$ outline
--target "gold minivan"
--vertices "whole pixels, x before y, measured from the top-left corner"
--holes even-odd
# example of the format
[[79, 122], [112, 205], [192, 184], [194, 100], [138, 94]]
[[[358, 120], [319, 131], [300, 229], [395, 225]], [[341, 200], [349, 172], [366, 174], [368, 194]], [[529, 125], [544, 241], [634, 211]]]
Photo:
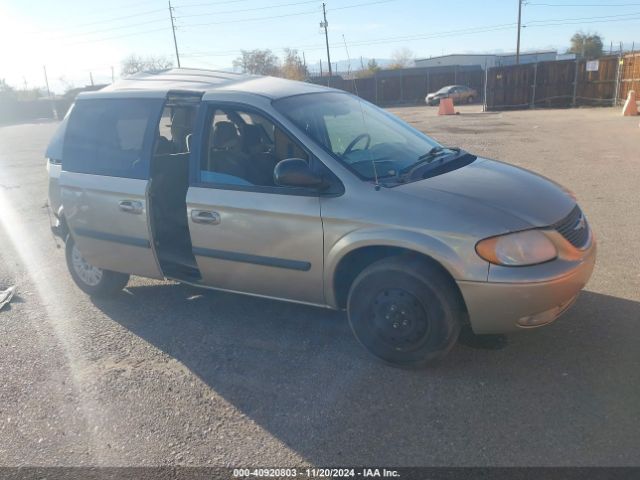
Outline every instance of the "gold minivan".
[[552, 322], [570, 306], [591, 275], [596, 255], [595, 239], [581, 210], [571, 194], [548, 179], [516, 167], [442, 145], [388, 113], [348, 93], [311, 84], [280, 79], [201, 70], [175, 69], [156, 74], [139, 74], [104, 89], [80, 95], [49, 146], [50, 204], [57, 215], [56, 232], [66, 240], [66, 260], [75, 283], [90, 295], [109, 295], [125, 287], [130, 275], [175, 280], [197, 286], [345, 310], [355, 336], [372, 354], [395, 365], [420, 366], [443, 355], [453, 346], [462, 327], [469, 323], [475, 333], [499, 333], [536, 327]]

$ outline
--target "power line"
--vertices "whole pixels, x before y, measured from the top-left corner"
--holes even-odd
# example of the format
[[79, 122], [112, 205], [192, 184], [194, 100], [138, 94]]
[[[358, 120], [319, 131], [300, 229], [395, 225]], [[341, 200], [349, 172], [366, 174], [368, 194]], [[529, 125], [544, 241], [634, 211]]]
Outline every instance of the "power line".
[[[609, 20], [603, 20], [581, 21], [568, 22], [550, 23], [542, 23], [522, 26], [527, 28], [544, 27], [553, 26], [574, 25], [587, 24], [610, 23], [631, 21], [635, 21], [640, 20], [640, 16], [628, 16], [627, 14], [626, 18], [613, 19]], [[631, 14], [634, 15], [640, 15], [640, 14]]]
[[[307, 11], [294, 13], [252, 18], [248, 19], [241, 19], [193, 24], [187, 24], [183, 26], [186, 28], [233, 23], [243, 23], [248, 22], [290, 17], [315, 14], [318, 11], [314, 10], [312, 11]], [[374, 1], [343, 6], [332, 9], [333, 10], [340, 10], [364, 6], [368, 6], [398, 1], [399, 0], [380, 0]], [[313, 3], [315, 2], [302, 2], [299, 4]], [[249, 11], [247, 10], [239, 10], [242, 11]], [[271, 8], [278, 6], [271, 6]], [[254, 9], [258, 11], [258, 8]]]
[[317, 0], [309, 0], [305, 1], [299, 2], [271, 5], [262, 7], [258, 7], [245, 9], [227, 10], [226, 11], [208, 12], [195, 14], [183, 15], [179, 15], [175, 17], [179, 19], [194, 17], [212, 16], [233, 13], [241, 13], [253, 11], [264, 10], [268, 10], [281, 7], [302, 5], [314, 3], [317, 3]]
[[113, 11], [120, 10], [124, 7], [131, 8], [139, 8], [140, 6], [153, 4], [157, 5], [157, 0], [149, 0], [145, 1], [132, 3], [128, 2], [125, 4], [115, 7], [104, 9], [97, 10], [99, 11], [92, 10], [91, 14], [100, 13]]
[[640, 15], [640, 12], [628, 12], [630, 13], [611, 15], [603, 15], [587, 17], [551, 19], [539, 20], [532, 20], [527, 23], [529, 24], [533, 23], [550, 22], [560, 22], [571, 21], [594, 20], [607, 19], [618, 18], [623, 17], [624, 18], [630, 15]]
[[360, 46], [373, 45], [396, 42], [404, 42], [414, 40], [420, 40], [436, 38], [441, 38], [458, 35], [484, 33], [493, 31], [508, 30], [514, 29], [517, 24], [513, 23], [511, 24], [505, 24], [488, 27], [480, 27], [465, 29], [448, 31], [432, 34], [417, 34], [409, 36], [395, 37], [390, 37], [365, 41], [350, 42], [350, 45], [355, 46]]
[[174, 7], [180, 9], [183, 8], [188, 8], [206, 6], [222, 5], [236, 3], [242, 3], [250, 0], [226, 0], [224, 1], [213, 2], [199, 3], [194, 3], [178, 4]]
[[[61, 40], [132, 28], [164, 22], [167, 20], [158, 18], [152, 20], [88, 31], [69, 34], [51, 38], [51, 40]], [[205, 22], [193, 24], [184, 24], [185, 28], [234, 23], [241, 23], [316, 14], [317, 10], [310, 10], [301, 12], [260, 17], [213, 22]], [[123, 16], [114, 17], [98, 21], [78, 24], [62, 29], [51, 30], [48, 32], [54, 32], [85, 27], [93, 25], [106, 24], [136, 17], [145, 16], [164, 11], [163, 9], [154, 9]], [[300, 2], [294, 2], [266, 7], [259, 7], [222, 12], [184, 15], [178, 16], [172, 15], [174, 24], [173, 28], [177, 28], [175, 24], [175, 20], [188, 17], [217, 15], [225, 13], [255, 11], [280, 7], [315, 3], [318, 0], [308, 0]], [[163, 29], [152, 29], [132, 33], [69, 43], [73, 45], [77, 44], [103, 42], [114, 39], [131, 37], [159, 31]], [[177, 7], [173, 6], [173, 11], [188, 6], [197, 6], [238, 3], [249, 0], [227, 0], [223, 2], [215, 2], [192, 4], [183, 4]], [[377, 1], [339, 7], [334, 10], [386, 3], [398, 0], [380, 0]], [[49, 33], [40, 31], [32, 33], [40, 34]]]
[[[430, 34], [417, 34], [377, 38], [360, 41], [350, 42], [350, 46], [364, 46], [388, 43], [404, 42], [416, 40], [423, 40], [453, 36], [458, 35], [466, 35], [508, 30], [513, 29], [517, 27], [517, 23], [511, 23], [509, 24], [501, 24], [437, 32]], [[589, 17], [565, 18], [561, 19], [532, 20], [522, 27], [539, 27], [572, 24], [568, 22], [582, 23], [618, 22], [637, 19], [634, 17], [629, 19], [629, 14], [619, 15]], [[240, 50], [228, 50], [224, 51], [196, 52], [185, 55], [193, 58], [202, 57], [229, 56], [240, 52]], [[325, 49], [325, 45], [317, 44], [298, 45], [297, 49], [312, 50], [318, 50]], [[339, 44], [330, 44], [331, 47], [336, 48], [340, 46]], [[635, 12], [630, 15], [640, 15], [640, 12]], [[270, 47], [274, 50], [282, 47]]]
[[[459, 29], [428, 34], [416, 34], [400, 36], [384, 37], [381, 38], [350, 42], [350, 46], [361, 46], [381, 44], [385, 43], [402, 42], [425, 39], [440, 38], [457, 35], [482, 33], [494, 31], [506, 30], [515, 28], [516, 24], [512, 23], [510, 24], [502, 24], [480, 27], [474, 27], [463, 29]], [[186, 55], [190, 57], [200, 57], [229, 56], [240, 52], [240, 50], [225, 50], [227, 51], [203, 52], [196, 52]], [[319, 44], [308, 44], [304, 45], [298, 45], [296, 49], [313, 50], [318, 50], [325, 49], [325, 45]], [[336, 49], [342, 45], [337, 43], [329, 45]], [[285, 47], [271, 47], [274, 50]]]
[[[440, 38], [460, 34], [472, 34], [511, 29], [515, 27], [516, 23], [490, 26], [476, 27], [433, 34], [419, 34], [404, 36], [389, 37], [358, 42], [351, 42], [352, 46], [374, 45], [389, 42], [398, 42], [414, 40], [423, 40], [433, 38]], [[608, 23], [614, 21], [628, 21], [628, 14], [620, 15], [540, 20], [532, 20], [522, 27], [549, 26], [567, 24], [567, 22], [576, 22], [588, 20], [584, 23]], [[210, 22], [198, 24], [185, 24], [184, 28], [219, 24], [248, 22], [305, 15], [318, 14], [315, 10], [273, 16], [217, 22]], [[157, 28], [132, 33], [68, 43], [68, 45], [85, 44], [95, 43], [153, 33], [167, 30], [164, 28]], [[191, 57], [202, 56], [224, 56], [239, 52], [239, 50], [187, 55]], [[376, 2], [363, 3], [335, 8], [334, 10], [389, 2], [398, 0], [383, 0]], [[308, 47], [301, 47], [309, 50], [326, 48], [315, 44]], [[225, 3], [232, 3], [246, 0], [233, 0]], [[588, 22], [592, 19], [597, 19], [596, 21]], [[131, 25], [123, 28], [134, 27]], [[180, 7], [172, 7], [176, 10]], [[631, 16], [639, 13], [632, 13]], [[340, 45], [331, 45], [335, 47]]]
[[77, 24], [49, 30], [42, 31], [42, 30], [30, 32], [29, 34], [42, 34], [46, 35], [50, 33], [65, 31], [72, 29], [84, 28], [84, 27], [102, 24], [115, 22], [141, 16], [151, 15], [151, 14], [164, 11], [164, 9], [155, 9], [123, 16], [115, 17], [111, 18], [87, 23]]
[[166, 18], [161, 19], [156, 19], [148, 21], [114, 27], [86, 32], [76, 33], [68, 35], [64, 35], [59, 37], [51, 37], [50, 40], [65, 40], [63, 39], [78, 37], [113, 31], [137, 27], [145, 25], [153, 24], [162, 22], [166, 22]]
[[341, 10], [353, 8], [363, 6], [368, 6], [380, 4], [394, 2], [399, 0], [377, 0], [379, 1], [375, 1], [362, 3], [351, 5], [344, 6], [342, 7], [330, 8], [330, 11]]
[[307, 11], [295, 13], [276, 15], [263, 17], [259, 17], [247, 19], [238, 19], [225, 21], [211, 22], [200, 23], [192, 24], [186, 24], [182, 27], [187, 28], [206, 26], [225, 24], [242, 23], [248, 22], [268, 20], [280, 18], [285, 18], [289, 17], [309, 15], [313, 14], [317, 14], [317, 10], [313, 10], [311, 11]]
[[120, 35], [103, 38], [97, 39], [93, 39], [82, 41], [78, 41], [65, 44], [65, 46], [78, 45], [96, 43], [123, 38], [127, 38], [129, 37], [143, 35], [148, 33], [152, 33], [161, 31], [166, 32], [166, 27], [160, 28], [147, 30], [136, 32], [130, 34]]
[[640, 3], [633, 3], [611, 4], [560, 4], [538, 3], [526, 3], [526, 6], [533, 6], [556, 7], [619, 7], [636, 6], [640, 6]]

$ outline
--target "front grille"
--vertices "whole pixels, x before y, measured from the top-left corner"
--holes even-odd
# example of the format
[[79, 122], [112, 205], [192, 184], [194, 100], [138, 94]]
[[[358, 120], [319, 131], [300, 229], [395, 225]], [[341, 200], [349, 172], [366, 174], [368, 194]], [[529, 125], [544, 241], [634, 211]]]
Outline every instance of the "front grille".
[[569, 215], [551, 227], [556, 230], [573, 245], [578, 248], [582, 248], [587, 244], [589, 237], [589, 226], [584, 215], [578, 206], [576, 206]]

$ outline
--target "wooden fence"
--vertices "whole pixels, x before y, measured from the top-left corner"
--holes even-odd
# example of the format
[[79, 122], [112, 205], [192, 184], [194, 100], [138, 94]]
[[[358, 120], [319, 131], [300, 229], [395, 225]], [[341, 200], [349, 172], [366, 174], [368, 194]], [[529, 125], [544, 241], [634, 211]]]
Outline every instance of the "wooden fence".
[[622, 60], [621, 72], [620, 91], [619, 99], [625, 100], [630, 90], [635, 90], [636, 94], [640, 95], [640, 53], [627, 54]]
[[612, 105], [616, 100], [616, 86], [619, 82], [619, 57], [613, 56], [599, 58], [596, 71], [588, 71], [586, 60], [552, 61], [521, 65], [490, 68], [487, 73], [487, 92], [486, 105], [488, 110], [495, 110], [549, 107], [563, 107], [593, 105]]
[[[327, 77], [314, 78], [314, 83], [327, 85], [348, 91], [378, 105], [409, 104], [423, 104], [427, 94], [448, 85], [459, 84], [478, 90], [478, 101], [486, 101], [487, 110], [525, 109], [530, 108], [557, 108], [587, 106], [609, 106], [623, 102], [630, 90], [640, 90], [640, 53], [621, 56], [606, 56], [599, 58], [596, 65], [580, 60], [549, 61], [530, 64], [494, 67], [485, 72], [480, 66], [466, 67], [461, 66], [416, 68], [397, 70], [384, 70], [371, 77], [352, 80], [335, 77], [329, 82]], [[485, 91], [485, 77], [487, 83]]]
[[426, 95], [448, 85], [461, 84], [476, 89], [479, 93], [478, 101], [482, 101], [482, 96], [484, 81], [484, 73], [480, 66], [453, 66], [447, 67], [414, 68], [395, 70], [384, 70], [371, 77], [354, 79], [346, 79], [333, 77], [329, 83], [327, 77], [314, 78], [313, 82], [318, 84], [327, 85], [356, 94], [368, 101], [380, 105], [407, 104], [424, 104]]

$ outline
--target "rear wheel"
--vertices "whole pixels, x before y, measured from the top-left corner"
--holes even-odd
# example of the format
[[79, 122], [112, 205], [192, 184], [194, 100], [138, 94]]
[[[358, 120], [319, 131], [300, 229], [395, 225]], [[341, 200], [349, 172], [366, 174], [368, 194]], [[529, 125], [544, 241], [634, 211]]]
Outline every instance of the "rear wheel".
[[67, 264], [70, 273], [77, 286], [86, 293], [92, 296], [100, 297], [112, 295], [123, 289], [127, 284], [129, 280], [129, 275], [117, 272], [101, 269], [90, 264], [86, 261], [77, 247], [72, 237], [69, 235], [66, 241], [65, 251]]
[[474, 98], [473, 96], [469, 96], [467, 100], [468, 105], [469, 104], [473, 103], [475, 99]]
[[464, 313], [460, 298], [450, 280], [438, 267], [420, 259], [405, 257], [394, 257], [381, 260], [367, 267], [354, 281], [348, 299], [349, 322], [356, 337], [373, 355], [393, 365], [405, 367], [420, 367], [444, 356], [454, 345], [459, 335]]

